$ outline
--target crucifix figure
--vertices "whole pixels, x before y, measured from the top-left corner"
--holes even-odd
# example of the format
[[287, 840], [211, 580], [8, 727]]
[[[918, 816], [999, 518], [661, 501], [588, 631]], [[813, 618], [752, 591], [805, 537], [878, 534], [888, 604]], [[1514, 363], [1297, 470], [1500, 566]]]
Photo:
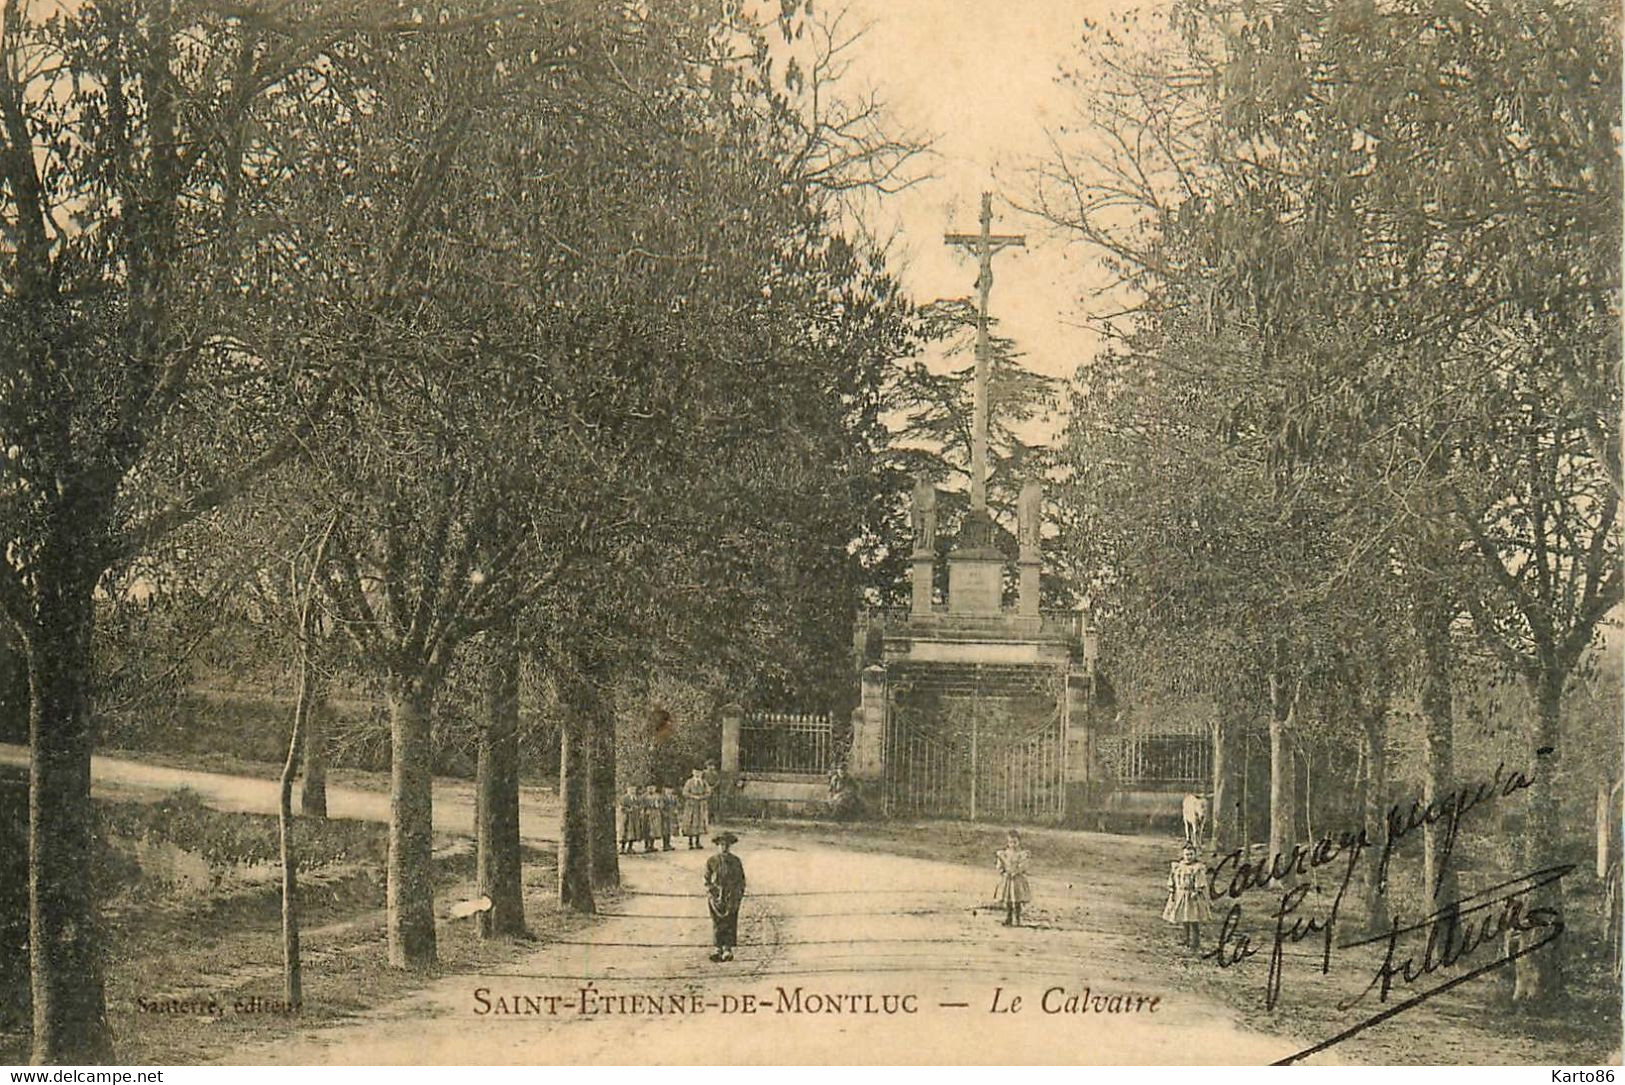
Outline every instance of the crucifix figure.
[[985, 512], [986, 502], [988, 405], [988, 387], [990, 363], [990, 351], [988, 327], [988, 302], [992, 281], [992, 255], [1008, 246], [1025, 247], [1024, 235], [997, 235], [990, 232], [992, 221], [992, 193], [983, 192], [981, 199], [980, 230], [977, 234], [946, 233], [945, 244], [961, 246], [975, 252], [979, 260], [977, 333], [971, 477], [971, 507], [973, 512]]

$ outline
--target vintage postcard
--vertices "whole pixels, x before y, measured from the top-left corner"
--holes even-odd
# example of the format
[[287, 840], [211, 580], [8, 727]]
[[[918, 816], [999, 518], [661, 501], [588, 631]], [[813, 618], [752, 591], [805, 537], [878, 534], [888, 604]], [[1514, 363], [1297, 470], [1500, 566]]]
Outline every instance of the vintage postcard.
[[1618, 1], [946, 0], [0, 0], [0, 1062], [23, 1065], [1549, 1065], [1595, 1075], [1620, 1062], [1622, 913], [1621, 16]]

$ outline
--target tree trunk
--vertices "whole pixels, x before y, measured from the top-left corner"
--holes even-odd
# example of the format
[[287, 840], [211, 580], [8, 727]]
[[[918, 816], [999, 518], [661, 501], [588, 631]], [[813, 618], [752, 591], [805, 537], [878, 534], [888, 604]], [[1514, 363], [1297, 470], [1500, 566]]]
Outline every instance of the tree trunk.
[[309, 677], [305, 701], [302, 747], [300, 810], [304, 816], [323, 818], [328, 817], [326, 774], [328, 755], [328, 738], [326, 724], [327, 705], [324, 680], [313, 670]]
[[295, 1008], [302, 1003], [302, 967], [300, 943], [296, 850], [292, 806], [293, 781], [302, 753], [308, 758], [311, 747], [310, 724], [317, 695], [318, 680], [311, 659], [311, 642], [314, 631], [311, 615], [311, 601], [333, 527], [331, 520], [315, 554], [299, 612], [298, 627], [298, 685], [288, 750], [281, 773], [279, 793], [279, 840], [282, 871], [282, 914], [285, 984], [285, 1001]]
[[398, 968], [425, 969], [436, 963], [436, 942], [432, 856], [432, 767], [430, 697], [420, 682], [401, 677], [392, 682], [390, 696], [392, 753], [391, 800], [387, 878], [387, 924], [389, 964]]
[[477, 768], [477, 893], [492, 900], [490, 909], [479, 914], [478, 929], [481, 938], [518, 937], [525, 933], [520, 826], [518, 715], [519, 693], [519, 647], [511, 623], [502, 623], [489, 633], [486, 717], [479, 737]]
[[1606, 776], [1597, 783], [1595, 809], [1595, 872], [1599, 882], [1606, 878], [1613, 850], [1614, 820], [1612, 813], [1612, 781], [1610, 776]]
[[1216, 852], [1228, 852], [1237, 846], [1239, 817], [1239, 792], [1235, 779], [1236, 772], [1233, 723], [1222, 710], [1216, 717], [1213, 726], [1213, 788], [1210, 812], [1212, 846]]
[[1238, 736], [1237, 748], [1240, 774], [1240, 801], [1237, 809], [1236, 830], [1238, 840], [1236, 845], [1246, 850], [1251, 848], [1251, 804], [1253, 800], [1251, 789], [1251, 748], [1244, 732]]
[[1304, 839], [1312, 843], [1316, 839], [1313, 816], [1313, 808], [1315, 795], [1313, 779], [1313, 743], [1306, 743], [1302, 750], [1304, 767], [1302, 797]]
[[[1550, 866], [1563, 851], [1559, 821], [1557, 773], [1561, 718], [1561, 701], [1567, 675], [1545, 670], [1533, 684], [1537, 711], [1530, 737], [1530, 760], [1534, 781], [1528, 792], [1527, 818], [1523, 836], [1523, 868], [1531, 872]], [[1558, 937], [1543, 947], [1515, 960], [1514, 1001], [1534, 1006], [1547, 1006], [1563, 994], [1563, 937]], [[1526, 909], [1545, 908], [1555, 913], [1556, 923], [1561, 924], [1565, 913], [1561, 878], [1530, 893]], [[1532, 935], [1536, 940], [1544, 936], [1539, 930]]]
[[[1387, 787], [1385, 741], [1386, 705], [1384, 701], [1363, 711], [1361, 722], [1362, 756], [1366, 770], [1362, 777], [1360, 796], [1364, 829], [1369, 840], [1376, 847], [1385, 837], [1385, 803]], [[1373, 932], [1390, 927], [1386, 898], [1386, 883], [1378, 877], [1376, 862], [1367, 862], [1364, 880], [1364, 902], [1368, 928]]]
[[1286, 678], [1279, 671], [1269, 676], [1271, 708], [1269, 727], [1270, 763], [1270, 785], [1269, 852], [1271, 856], [1290, 857], [1296, 836], [1295, 791], [1295, 760], [1289, 739], [1289, 733], [1296, 707], [1296, 694], [1289, 695], [1285, 687]]
[[305, 732], [310, 712], [310, 679], [308, 658], [302, 657], [300, 679], [288, 749], [280, 778], [278, 815], [280, 856], [282, 872], [282, 921], [285, 991], [285, 999], [292, 1006], [302, 1002], [302, 972], [297, 891], [297, 858], [292, 809], [293, 782], [302, 744], [308, 737]]
[[588, 799], [590, 807], [589, 840], [593, 886], [596, 890], [619, 889], [620, 877], [616, 824], [617, 802], [616, 774], [617, 770], [615, 715], [612, 704], [606, 703], [601, 690], [594, 690], [597, 709], [590, 722]]
[[1290, 720], [1272, 711], [1269, 729], [1270, 751], [1270, 807], [1269, 850], [1271, 856], [1289, 857], [1295, 842], [1295, 829], [1294, 760], [1287, 734]]
[[[592, 887], [591, 851], [591, 817], [589, 789], [589, 724], [582, 708], [582, 695], [567, 699], [561, 728], [559, 786], [561, 805], [561, 828], [558, 852], [558, 893], [561, 906], [584, 913], [594, 913], [596, 908]], [[587, 680], [577, 677], [579, 683]]]
[[[1442, 802], [1453, 784], [1453, 701], [1451, 683], [1451, 629], [1453, 613], [1448, 606], [1433, 602], [1420, 608], [1416, 625], [1424, 656], [1420, 695], [1425, 730], [1425, 772], [1423, 794], [1424, 803]], [[1445, 849], [1448, 839], [1448, 825], [1441, 819], [1424, 827], [1424, 891], [1435, 908], [1457, 899], [1456, 877], [1449, 864]]]
[[112, 1038], [107, 1022], [99, 939], [100, 924], [93, 881], [96, 827], [90, 791], [93, 736], [86, 685], [91, 669], [94, 575], [79, 567], [85, 547], [65, 540], [42, 547], [36, 581], [37, 619], [25, 638], [30, 697], [29, 875], [30, 957], [33, 1017], [32, 1059], [38, 1064], [98, 1064], [113, 1060]]

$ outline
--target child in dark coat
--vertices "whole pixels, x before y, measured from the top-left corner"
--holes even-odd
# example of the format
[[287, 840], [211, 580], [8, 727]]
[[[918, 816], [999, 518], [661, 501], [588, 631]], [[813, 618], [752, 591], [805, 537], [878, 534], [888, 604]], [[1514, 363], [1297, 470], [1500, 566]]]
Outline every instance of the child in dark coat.
[[671, 838], [676, 830], [678, 801], [674, 789], [670, 787], [663, 787], [660, 793], [660, 823], [663, 852], [672, 850]]
[[619, 802], [621, 817], [620, 848], [621, 853], [628, 854], [632, 853], [634, 843], [642, 834], [642, 800], [637, 787], [628, 785]]
[[654, 840], [661, 827], [661, 817], [660, 798], [657, 787], [653, 784], [648, 784], [642, 797], [642, 836], [645, 853], [653, 852], [654, 848]]
[[709, 959], [714, 962], [733, 961], [737, 938], [738, 914], [745, 890], [745, 875], [741, 861], [729, 848], [739, 840], [733, 833], [723, 832], [712, 838], [720, 850], [707, 860], [705, 875], [709, 911], [712, 919], [715, 948]]

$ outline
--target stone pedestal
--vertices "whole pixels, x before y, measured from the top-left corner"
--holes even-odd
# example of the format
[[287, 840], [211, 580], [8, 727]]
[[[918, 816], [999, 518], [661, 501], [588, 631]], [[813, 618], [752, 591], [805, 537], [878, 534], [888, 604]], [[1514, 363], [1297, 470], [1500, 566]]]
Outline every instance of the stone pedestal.
[[995, 546], [996, 527], [989, 513], [984, 508], [970, 510], [962, 523], [957, 547], [949, 555], [949, 587], [948, 610], [950, 615], [978, 617], [996, 616], [1002, 613], [1005, 555]]
[[922, 474], [916, 478], [911, 511], [913, 531], [911, 612], [914, 617], [928, 616], [932, 613], [936, 522], [936, 490], [934, 484]]
[[1001, 613], [1005, 560], [997, 550], [974, 549], [953, 552], [949, 557], [949, 587], [948, 612], [957, 616], [995, 616]]
[[872, 664], [862, 672], [860, 702], [853, 716], [853, 737], [847, 770], [849, 775], [857, 779], [877, 780], [882, 775], [884, 764], [886, 676], [885, 668]]
[[927, 551], [915, 551], [912, 556], [912, 588], [911, 612], [914, 617], [930, 616], [933, 604], [934, 553]]
[[1036, 480], [1028, 479], [1022, 486], [1018, 507], [1018, 613], [1024, 617], [1038, 617], [1040, 613], [1040, 578], [1041, 562], [1040, 539], [1042, 508], [1042, 485]]
[[1041, 563], [1037, 553], [1028, 554], [1024, 552], [1018, 562], [1019, 583], [1018, 588], [1018, 612], [1021, 616], [1035, 618], [1040, 616], [1040, 581]]

